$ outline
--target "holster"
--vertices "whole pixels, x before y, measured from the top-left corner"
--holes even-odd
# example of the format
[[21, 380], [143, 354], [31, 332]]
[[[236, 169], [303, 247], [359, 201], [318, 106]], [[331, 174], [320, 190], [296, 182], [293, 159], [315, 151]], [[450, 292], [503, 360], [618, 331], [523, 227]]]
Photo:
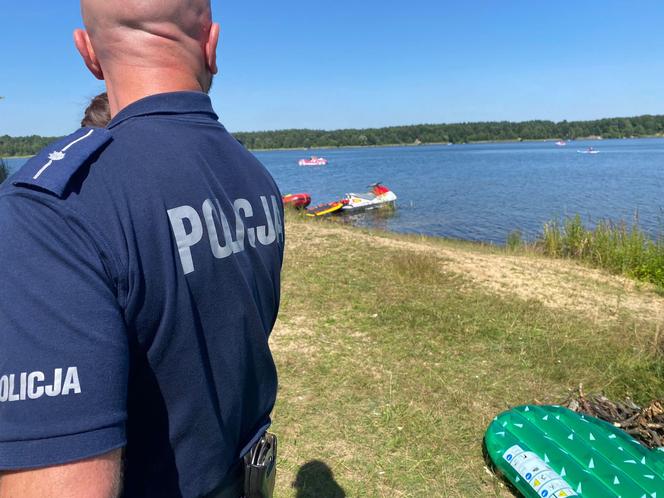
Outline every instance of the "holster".
[[275, 435], [266, 432], [244, 457], [244, 498], [272, 498], [273, 496], [276, 478], [277, 439]]

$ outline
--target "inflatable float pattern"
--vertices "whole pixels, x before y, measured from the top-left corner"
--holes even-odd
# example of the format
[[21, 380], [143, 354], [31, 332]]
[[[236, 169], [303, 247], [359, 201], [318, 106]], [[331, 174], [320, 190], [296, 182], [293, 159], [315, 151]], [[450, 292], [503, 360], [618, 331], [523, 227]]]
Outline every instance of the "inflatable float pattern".
[[529, 405], [515, 408], [496, 417], [490, 425], [484, 437], [485, 450], [496, 471], [504, 477], [526, 498], [566, 498], [572, 496], [582, 496], [588, 498], [664, 498], [664, 448], [649, 450], [623, 431], [606, 422], [586, 415], [578, 414], [560, 406], [539, 406]]

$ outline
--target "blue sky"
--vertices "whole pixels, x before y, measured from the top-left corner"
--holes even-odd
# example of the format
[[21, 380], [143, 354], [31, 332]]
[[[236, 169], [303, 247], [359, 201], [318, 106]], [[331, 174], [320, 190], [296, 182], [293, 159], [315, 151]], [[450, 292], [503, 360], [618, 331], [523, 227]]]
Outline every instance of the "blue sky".
[[[584, 0], [549, 2], [534, 0], [409, 0], [336, 0], [330, 3], [313, 0], [213, 0], [215, 18], [221, 23], [220, 74], [211, 95], [223, 122], [233, 131], [293, 128], [341, 128], [488, 120], [577, 119], [664, 113], [664, 4], [659, 0], [617, 1]], [[1, 16], [0, 45], [3, 49], [0, 73], [0, 135], [62, 135], [76, 128], [88, 99], [104, 88], [88, 74], [73, 46], [70, 32], [81, 24], [77, 1], [22, 0], [4, 3]]]

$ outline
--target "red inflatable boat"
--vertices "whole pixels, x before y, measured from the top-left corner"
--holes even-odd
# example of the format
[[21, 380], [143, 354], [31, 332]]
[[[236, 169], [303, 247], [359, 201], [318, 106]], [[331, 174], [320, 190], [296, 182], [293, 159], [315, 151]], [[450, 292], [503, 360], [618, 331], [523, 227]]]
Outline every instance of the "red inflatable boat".
[[305, 208], [311, 203], [311, 196], [306, 193], [298, 193], [296, 194], [290, 194], [284, 195], [282, 199], [284, 206], [290, 206], [298, 209]]

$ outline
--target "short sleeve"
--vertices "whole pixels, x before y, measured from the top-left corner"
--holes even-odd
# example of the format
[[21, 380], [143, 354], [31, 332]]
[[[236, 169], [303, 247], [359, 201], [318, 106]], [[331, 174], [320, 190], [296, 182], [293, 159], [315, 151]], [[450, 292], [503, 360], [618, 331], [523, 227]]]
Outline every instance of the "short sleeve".
[[55, 199], [53, 203], [26, 195], [14, 194], [0, 198], [0, 470], [35, 468], [61, 464], [102, 454], [125, 445], [126, 398], [129, 358], [126, 332], [122, 312], [117, 300], [111, 260], [92, 231], [76, 214], [67, 212]]

